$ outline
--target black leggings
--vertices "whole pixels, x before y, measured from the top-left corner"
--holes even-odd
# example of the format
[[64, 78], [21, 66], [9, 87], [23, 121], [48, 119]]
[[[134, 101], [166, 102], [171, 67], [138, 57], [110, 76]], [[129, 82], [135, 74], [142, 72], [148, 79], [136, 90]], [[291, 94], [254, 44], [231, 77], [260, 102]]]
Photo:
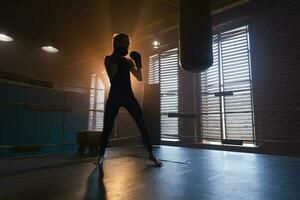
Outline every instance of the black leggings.
[[146, 145], [148, 151], [151, 152], [153, 149], [148, 129], [147, 128], [144, 121], [143, 112], [138, 102], [134, 96], [132, 95], [125, 97], [127, 98], [122, 97], [112, 96], [110, 95], [106, 103], [106, 106], [104, 116], [104, 124], [103, 131], [100, 143], [100, 155], [104, 155], [106, 147], [107, 147], [110, 135], [112, 131], [115, 119], [118, 113], [120, 107], [125, 107], [136, 123], [141, 132], [142, 137], [144, 142]]

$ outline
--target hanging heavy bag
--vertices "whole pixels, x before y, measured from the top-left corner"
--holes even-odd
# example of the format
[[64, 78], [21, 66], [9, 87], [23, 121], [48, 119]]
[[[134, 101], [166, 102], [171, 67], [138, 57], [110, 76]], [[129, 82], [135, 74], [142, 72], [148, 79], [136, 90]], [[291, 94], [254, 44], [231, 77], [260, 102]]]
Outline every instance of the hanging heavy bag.
[[180, 62], [181, 66], [184, 70], [189, 72], [196, 73], [202, 72], [209, 68], [213, 64], [212, 41], [212, 32], [211, 11], [210, 7], [209, 0], [179, 0], [179, 46]]

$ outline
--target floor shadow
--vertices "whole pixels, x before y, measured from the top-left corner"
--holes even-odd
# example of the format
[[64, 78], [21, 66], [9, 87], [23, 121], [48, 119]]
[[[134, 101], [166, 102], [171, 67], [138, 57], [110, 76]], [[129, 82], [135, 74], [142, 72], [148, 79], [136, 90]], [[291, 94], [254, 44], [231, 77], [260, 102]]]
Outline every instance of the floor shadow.
[[103, 166], [97, 166], [91, 173], [88, 179], [87, 188], [84, 196], [84, 200], [95, 200], [93, 199], [102, 200], [106, 200], [107, 198], [106, 190], [104, 182], [103, 183], [104, 175]]

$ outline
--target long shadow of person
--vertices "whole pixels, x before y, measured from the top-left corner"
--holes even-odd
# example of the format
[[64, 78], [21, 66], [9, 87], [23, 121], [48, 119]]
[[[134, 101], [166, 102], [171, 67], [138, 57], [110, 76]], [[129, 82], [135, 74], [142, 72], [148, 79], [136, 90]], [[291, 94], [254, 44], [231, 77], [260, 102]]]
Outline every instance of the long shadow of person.
[[103, 166], [98, 166], [93, 170], [88, 179], [87, 187], [84, 198], [86, 200], [95, 200], [93, 199], [102, 200], [106, 200], [107, 198], [105, 186], [103, 180], [104, 177]]

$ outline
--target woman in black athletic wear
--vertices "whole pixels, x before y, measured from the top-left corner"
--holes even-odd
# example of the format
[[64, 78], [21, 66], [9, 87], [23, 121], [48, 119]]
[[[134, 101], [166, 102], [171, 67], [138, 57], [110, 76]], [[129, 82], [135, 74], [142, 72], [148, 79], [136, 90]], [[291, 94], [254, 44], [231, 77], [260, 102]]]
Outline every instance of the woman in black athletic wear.
[[149, 135], [149, 133], [146, 127], [143, 116], [143, 112], [140, 106], [133, 93], [131, 85], [130, 76], [130, 72], [135, 76], [137, 80], [142, 81], [142, 72], [141, 70], [142, 66], [141, 57], [138, 52], [131, 52], [130, 56], [132, 59], [125, 57], [128, 53], [128, 49], [130, 44], [130, 39], [128, 35], [124, 33], [121, 33], [114, 36], [113, 41], [113, 53], [110, 55], [105, 57], [105, 67], [111, 83], [109, 95], [108, 99], [106, 103], [105, 111], [104, 116], [104, 125], [103, 132], [100, 143], [100, 153], [98, 161], [98, 164], [103, 164], [105, 150], [108, 144], [110, 134], [113, 128], [115, 118], [118, 112], [120, 107], [125, 107], [135, 121], [142, 134], [143, 140], [146, 145], [147, 149], [149, 153], [149, 159], [154, 162], [155, 166], [162, 166], [162, 162], [158, 160], [155, 156], [153, 152], [152, 144]]

